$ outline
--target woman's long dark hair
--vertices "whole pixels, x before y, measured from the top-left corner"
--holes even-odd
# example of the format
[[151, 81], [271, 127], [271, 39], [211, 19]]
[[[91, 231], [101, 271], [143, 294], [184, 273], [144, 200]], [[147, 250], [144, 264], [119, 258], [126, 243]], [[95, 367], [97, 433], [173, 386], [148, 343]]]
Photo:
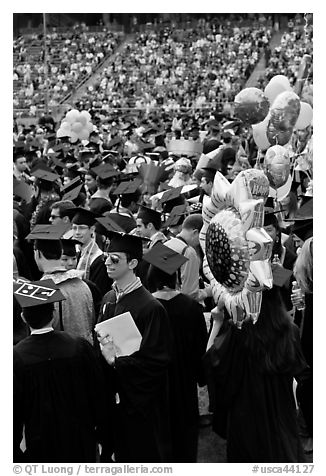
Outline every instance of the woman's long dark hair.
[[261, 371], [272, 373], [277, 372], [285, 373], [291, 370], [296, 359], [295, 344], [294, 327], [286, 310], [280, 293], [278, 288], [274, 287], [270, 290], [263, 292], [261, 311], [258, 320], [255, 324], [252, 321], [244, 322], [241, 332], [245, 333], [245, 346], [249, 351], [250, 357], [255, 365], [258, 365]]

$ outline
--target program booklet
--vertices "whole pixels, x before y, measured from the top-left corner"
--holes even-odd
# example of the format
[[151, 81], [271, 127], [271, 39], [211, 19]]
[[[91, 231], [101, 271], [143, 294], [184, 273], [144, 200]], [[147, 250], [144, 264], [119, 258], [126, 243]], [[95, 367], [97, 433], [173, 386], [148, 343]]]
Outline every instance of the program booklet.
[[134, 321], [130, 312], [126, 312], [104, 321], [95, 325], [95, 331], [102, 330], [113, 339], [114, 344], [119, 350], [116, 356], [127, 356], [139, 350], [142, 338], [141, 334], [138, 329]]

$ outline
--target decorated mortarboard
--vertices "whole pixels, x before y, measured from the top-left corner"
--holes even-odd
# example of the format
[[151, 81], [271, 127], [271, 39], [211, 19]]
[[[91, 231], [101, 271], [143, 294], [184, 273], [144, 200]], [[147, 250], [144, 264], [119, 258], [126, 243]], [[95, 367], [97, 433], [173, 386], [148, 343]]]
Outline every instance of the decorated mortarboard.
[[121, 233], [125, 233], [125, 230], [119, 225], [115, 222], [113, 218], [112, 219], [109, 214], [106, 215], [95, 219], [98, 223], [96, 225], [96, 232], [105, 236], [106, 236], [110, 237], [112, 232]]
[[66, 209], [65, 211], [65, 215], [66, 215], [71, 219], [71, 223], [73, 224], [80, 225], [85, 225], [90, 227], [96, 224], [96, 218], [100, 216], [100, 215], [84, 208], [80, 207], [73, 207], [75, 208]]
[[13, 292], [14, 296], [18, 303], [22, 308], [27, 308], [33, 306], [38, 306], [44, 304], [48, 304], [65, 300], [66, 299], [63, 295], [60, 290], [51, 279], [44, 280], [31, 282], [19, 279], [13, 282]]
[[134, 180], [128, 181], [123, 181], [121, 182], [113, 193], [115, 195], [124, 195], [136, 193], [136, 192], [139, 188], [142, 182], [140, 178], [135, 178]]
[[31, 173], [35, 178], [43, 180], [49, 182], [53, 182], [59, 179], [59, 175], [55, 173], [51, 170], [51, 172], [42, 168], [38, 168], [32, 172]]
[[187, 214], [187, 204], [181, 204], [183, 205], [178, 205], [173, 208], [169, 216], [165, 222], [163, 226], [163, 228], [167, 228], [175, 226], [177, 226], [182, 222], [184, 218]]
[[179, 197], [182, 193], [183, 186], [178, 186], [180, 187], [172, 188], [164, 192], [160, 200], [161, 205], [162, 204], [169, 201], [173, 200]]
[[33, 195], [35, 191], [33, 186], [28, 184], [24, 181], [19, 181], [15, 179], [14, 178], [13, 187], [13, 193], [24, 200], [26, 203], [30, 203]]
[[138, 236], [125, 233], [121, 233], [111, 232], [110, 239], [110, 243], [106, 252], [111, 253], [118, 252], [127, 253], [141, 261], [143, 254], [143, 242], [142, 238]]
[[62, 254], [64, 255], [71, 256], [75, 256], [77, 252], [76, 249], [76, 245], [80, 245], [83, 244], [79, 241], [71, 238], [72, 239], [62, 239], [60, 240], [62, 245]]
[[148, 222], [152, 222], [161, 221], [161, 213], [155, 210], [142, 205], [141, 204], [138, 211], [137, 218], [139, 218]]
[[67, 232], [70, 227], [70, 223], [61, 223], [57, 225], [49, 224], [37, 224], [26, 237], [26, 239], [33, 240], [54, 240], [52, 241], [60, 240], [63, 235]]
[[144, 256], [143, 259], [147, 262], [164, 272], [170, 275], [174, 274], [188, 259], [184, 256], [161, 243], [157, 242]]
[[111, 164], [101, 164], [98, 166], [91, 169], [96, 173], [96, 175], [99, 177], [104, 180], [113, 177], [120, 175], [120, 172], [115, 169]]

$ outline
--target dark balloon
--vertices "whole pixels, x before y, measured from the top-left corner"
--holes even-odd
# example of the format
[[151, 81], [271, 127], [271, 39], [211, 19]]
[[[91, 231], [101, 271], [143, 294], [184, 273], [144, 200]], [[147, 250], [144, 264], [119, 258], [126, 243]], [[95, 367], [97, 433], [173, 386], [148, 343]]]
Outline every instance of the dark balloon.
[[262, 91], [256, 88], [246, 88], [239, 93], [235, 98], [234, 104], [235, 104], [234, 116], [240, 118], [244, 123], [251, 124], [257, 124], [263, 121], [267, 115], [269, 110], [269, 101], [264, 95]]

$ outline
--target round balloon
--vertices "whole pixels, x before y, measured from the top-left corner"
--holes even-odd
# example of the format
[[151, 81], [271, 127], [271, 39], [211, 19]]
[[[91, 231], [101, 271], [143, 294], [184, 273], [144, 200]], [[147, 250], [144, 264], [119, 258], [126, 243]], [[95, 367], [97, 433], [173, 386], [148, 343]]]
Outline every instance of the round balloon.
[[290, 174], [287, 181], [283, 186], [282, 186], [277, 189], [275, 189], [271, 187], [270, 188], [269, 196], [278, 200], [279, 201], [283, 200], [289, 193], [291, 189], [293, 178]]
[[234, 115], [240, 119], [245, 123], [252, 124], [256, 124], [264, 120], [264, 119], [268, 113], [269, 107], [269, 103], [268, 99], [264, 96], [263, 92], [257, 88], [253, 87], [250, 87], [243, 90], [236, 95], [234, 102], [235, 104]]
[[80, 132], [83, 128], [82, 124], [80, 122], [76, 122], [71, 125], [71, 130], [77, 134], [81, 133]]
[[310, 125], [313, 118], [313, 110], [310, 104], [301, 101], [301, 105], [300, 112], [299, 116], [295, 125], [295, 128], [300, 130], [304, 129]]
[[265, 88], [264, 93], [264, 94], [269, 100], [271, 104], [272, 104], [278, 95], [283, 92], [287, 91], [291, 91], [291, 86], [288, 80], [285, 76], [279, 75], [275, 75], [269, 82]]
[[295, 125], [300, 113], [300, 100], [298, 96], [293, 92], [286, 91], [278, 95], [271, 107], [270, 114], [270, 123], [277, 129], [284, 132], [294, 128]]
[[253, 124], [252, 127], [253, 134], [253, 138], [258, 148], [262, 150], [265, 150], [270, 147], [270, 143], [267, 137], [267, 128], [269, 119], [269, 115], [263, 121], [257, 124]]
[[65, 117], [66, 121], [70, 123], [71, 124], [75, 122], [78, 118], [80, 114], [78, 110], [74, 109], [72, 109], [67, 113]]
[[283, 146], [287, 144], [290, 140], [293, 132], [293, 128], [289, 129], [285, 131], [282, 131], [277, 128], [270, 122], [269, 123], [267, 127], [267, 137], [270, 144], [271, 145], [281, 145]]
[[288, 151], [283, 147], [279, 145], [276, 145], [269, 148], [266, 153], [264, 161], [264, 166], [265, 172], [272, 188], [277, 189], [283, 186], [287, 181], [289, 177], [290, 171], [290, 159]]

